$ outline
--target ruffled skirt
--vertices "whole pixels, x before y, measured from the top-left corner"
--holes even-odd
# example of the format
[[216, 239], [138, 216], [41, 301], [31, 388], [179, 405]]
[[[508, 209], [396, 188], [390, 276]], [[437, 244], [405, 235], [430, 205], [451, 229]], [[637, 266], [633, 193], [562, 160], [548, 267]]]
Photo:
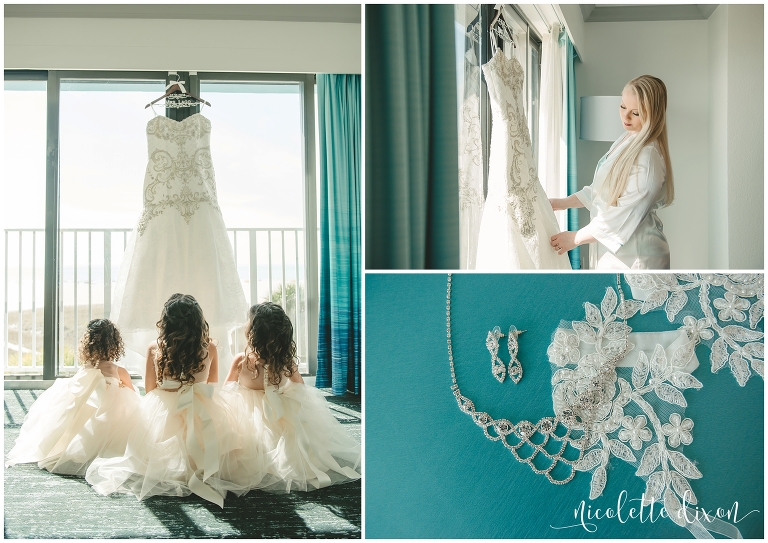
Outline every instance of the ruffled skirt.
[[227, 475], [232, 486], [240, 488], [238, 494], [257, 489], [273, 492], [308, 491], [360, 479], [361, 446], [333, 416], [323, 395], [316, 388], [289, 381], [277, 391], [271, 386], [266, 391], [249, 389], [236, 382], [226, 382], [221, 391], [221, 397], [235, 415], [238, 422], [238, 432], [241, 436], [240, 449], [234, 452], [232, 466], [238, 466]]
[[222, 474], [233, 470], [229, 463], [234, 449], [238, 447], [239, 438], [234, 430], [235, 422], [228, 410], [214, 397], [212, 384], [199, 383], [186, 386], [178, 391], [152, 390], [143, 398], [139, 423], [130, 435], [123, 455], [115, 458], [97, 458], [86, 472], [86, 479], [99, 494], [106, 495], [115, 492], [132, 493], [140, 500], [156, 495], [173, 496], [187, 496], [193, 493], [222, 507], [227, 490], [239, 490], [222, 478]]
[[26, 417], [15, 445], [7, 455], [6, 466], [22, 463], [37, 462], [39, 467], [55, 473], [83, 476], [90, 463], [97, 457], [112, 457], [123, 453], [130, 433], [138, 421], [137, 412], [140, 402], [140, 396], [130, 388], [120, 387], [118, 379], [104, 376], [98, 369], [81, 369], [74, 377], [58, 379], [35, 401]]

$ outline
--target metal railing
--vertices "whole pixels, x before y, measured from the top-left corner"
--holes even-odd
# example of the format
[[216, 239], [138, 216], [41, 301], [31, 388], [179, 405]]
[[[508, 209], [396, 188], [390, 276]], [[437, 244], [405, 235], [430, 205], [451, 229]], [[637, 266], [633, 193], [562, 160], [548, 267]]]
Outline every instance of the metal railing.
[[[58, 278], [60, 282], [59, 311], [59, 366], [56, 373], [72, 371], [77, 367], [77, 343], [88, 321], [94, 318], [109, 317], [115, 282], [131, 229], [60, 229]], [[228, 231], [246, 298], [251, 304], [268, 299], [280, 303], [294, 322], [295, 338], [300, 358], [306, 360], [307, 346], [307, 301], [304, 228], [233, 228]], [[6, 229], [4, 233], [4, 374], [33, 375], [42, 373], [42, 323], [43, 309], [40, 305], [44, 285], [43, 262], [44, 229]], [[242, 349], [242, 334], [236, 333], [234, 339], [236, 352]]]

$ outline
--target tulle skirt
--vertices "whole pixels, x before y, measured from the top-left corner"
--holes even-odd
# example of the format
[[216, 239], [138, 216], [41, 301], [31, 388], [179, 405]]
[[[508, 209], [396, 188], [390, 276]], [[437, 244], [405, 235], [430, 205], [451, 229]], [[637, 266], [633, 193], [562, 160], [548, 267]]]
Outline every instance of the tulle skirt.
[[57, 473], [83, 476], [92, 461], [98, 456], [107, 458], [122, 454], [124, 450], [130, 433], [135, 427], [138, 420], [137, 411], [140, 404], [140, 396], [129, 388], [119, 386], [119, 380], [112, 377], [105, 377], [97, 368], [80, 369], [72, 378], [60, 378], [34, 402], [26, 417], [15, 445], [7, 455], [6, 466], [22, 463], [37, 462], [39, 467]]
[[175, 293], [192, 294], [202, 308], [210, 328], [210, 335], [220, 343], [220, 379], [224, 379], [230, 360], [228, 331], [244, 321], [248, 308], [234, 259], [232, 247], [220, 211], [203, 202], [187, 222], [176, 210], [169, 210], [151, 219], [143, 233], [133, 232], [127, 243], [115, 288], [110, 318], [119, 327], [128, 352], [123, 364], [131, 371], [143, 374], [147, 345], [157, 339], [156, 323], [168, 298]]
[[228, 382], [222, 387], [221, 398], [236, 416], [241, 448], [233, 453], [235, 469], [227, 474], [232, 486], [239, 487], [238, 494], [254, 489], [276, 492], [307, 491], [360, 479], [361, 446], [332, 415], [322, 394], [313, 387], [288, 381], [277, 390], [268, 386], [266, 391], [249, 389], [236, 382]]
[[140, 500], [156, 495], [171, 496], [187, 496], [193, 493], [222, 507], [227, 490], [241, 490], [222, 478], [222, 474], [233, 471], [233, 467], [229, 465], [232, 453], [239, 445], [239, 436], [235, 433], [236, 424], [230, 412], [214, 395], [213, 386], [205, 383], [184, 386], [180, 391], [152, 390], [142, 400], [139, 423], [129, 437], [124, 453], [120, 457], [95, 459], [86, 474], [86, 479], [99, 494], [106, 495], [115, 492], [132, 493]]

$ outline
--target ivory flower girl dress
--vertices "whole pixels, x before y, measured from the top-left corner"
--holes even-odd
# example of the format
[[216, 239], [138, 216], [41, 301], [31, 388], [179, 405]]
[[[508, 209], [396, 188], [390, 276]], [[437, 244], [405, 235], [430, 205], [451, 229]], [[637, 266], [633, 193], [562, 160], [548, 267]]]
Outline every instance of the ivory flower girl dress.
[[360, 445], [332, 415], [322, 394], [315, 388], [283, 377], [278, 386], [269, 384], [268, 373], [263, 366], [258, 366], [255, 374], [244, 367], [236, 381], [226, 382], [221, 391], [222, 400], [228, 404], [238, 423], [238, 432], [241, 437], [241, 448], [234, 452], [235, 461], [228, 465], [237, 467], [228, 473], [233, 492], [241, 494], [253, 489], [275, 492], [308, 491], [360, 479]]
[[81, 367], [73, 377], [57, 379], [33, 404], [26, 417], [15, 445], [6, 457], [6, 467], [21, 463], [37, 462], [39, 467], [55, 473], [83, 476], [90, 463], [98, 456], [106, 458], [122, 454], [129, 434], [136, 426], [140, 397], [134, 390], [123, 385], [118, 374], [118, 366], [111, 362], [100, 362], [96, 368], [89, 363]]

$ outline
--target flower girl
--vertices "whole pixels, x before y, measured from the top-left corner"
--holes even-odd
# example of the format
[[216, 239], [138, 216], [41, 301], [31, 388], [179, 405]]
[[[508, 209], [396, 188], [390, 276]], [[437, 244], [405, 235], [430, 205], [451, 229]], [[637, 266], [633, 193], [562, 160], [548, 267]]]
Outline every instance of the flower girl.
[[239, 494], [255, 488], [275, 492], [306, 491], [359, 479], [360, 445], [332, 415], [322, 394], [315, 388], [304, 384], [296, 364], [296, 348], [291, 321], [279, 305], [265, 301], [250, 308], [246, 328], [247, 347], [244, 352], [235, 357], [221, 393], [222, 398], [236, 415], [241, 436], [241, 449], [235, 452], [237, 468], [227, 474], [233, 486], [243, 488]]
[[124, 354], [122, 338], [115, 325], [107, 319], [98, 319], [90, 321], [79, 345], [79, 357], [82, 365], [73, 377], [59, 379], [35, 401], [26, 417], [15, 445], [7, 456], [6, 466], [37, 461], [39, 467], [56, 473], [84, 476], [88, 466], [97, 455], [107, 457], [122, 454], [128, 437], [137, 420], [135, 414], [141, 399], [133, 388], [128, 372], [114, 363]]
[[86, 472], [86, 479], [98, 493], [106, 495], [115, 492], [132, 493], [140, 500], [154, 495], [185, 496], [193, 493], [222, 507], [228, 484], [221, 480], [221, 473], [228, 468], [228, 459], [238, 440], [233, 430], [234, 422], [213, 395], [213, 383], [217, 381], [218, 369], [217, 349], [209, 337], [209, 328], [200, 306], [192, 295], [173, 294], [165, 304], [158, 324], [159, 338], [148, 347], [145, 384], [147, 393], [142, 402], [139, 423], [130, 435], [123, 455], [115, 458], [97, 458]]

